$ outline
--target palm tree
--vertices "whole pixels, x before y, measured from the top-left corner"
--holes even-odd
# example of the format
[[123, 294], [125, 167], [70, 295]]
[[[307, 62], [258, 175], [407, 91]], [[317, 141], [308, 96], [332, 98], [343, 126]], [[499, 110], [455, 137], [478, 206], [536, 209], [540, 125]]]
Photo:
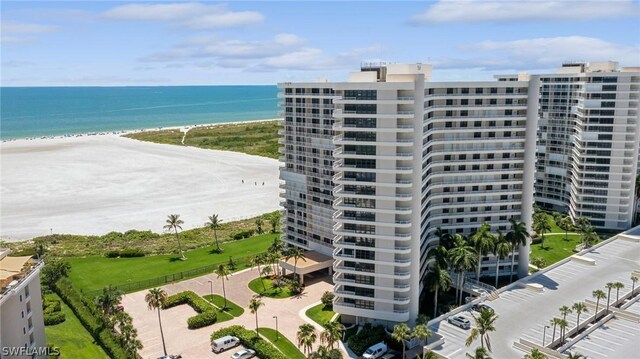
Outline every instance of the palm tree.
[[572, 308], [575, 313], [576, 313], [577, 317], [576, 323], [577, 331], [579, 330], [580, 318], [581, 314], [583, 313], [587, 313], [588, 311], [587, 307], [586, 307], [585, 303], [581, 302], [577, 302], [573, 304]]
[[167, 356], [167, 352], [166, 347], [162, 326], [160, 312], [161, 307], [162, 307], [167, 299], [167, 294], [163, 289], [159, 288], [152, 288], [145, 296], [145, 300], [148, 305], [148, 309], [152, 310], [156, 309], [158, 314], [158, 318], [162, 343], [163, 348], [164, 356]]
[[437, 354], [430, 350], [427, 350], [427, 351], [423, 353], [422, 359], [439, 359], [439, 357]]
[[251, 267], [257, 267], [259, 276], [260, 279], [263, 287], [263, 290], [266, 291], [266, 286], [264, 283], [263, 276], [263, 272], [261, 269], [261, 265], [264, 264], [264, 256], [263, 254], [259, 254], [252, 257], [250, 261]]
[[565, 333], [567, 326], [568, 328], [568, 322], [565, 320], [563, 319], [558, 322], [558, 327], [560, 328], [561, 338], [561, 344], [564, 344], [565, 340]]
[[297, 340], [298, 348], [302, 347], [304, 354], [311, 353], [313, 344], [314, 344], [317, 338], [317, 334], [314, 326], [308, 323], [300, 325], [297, 334]]
[[513, 277], [515, 254], [515, 250], [520, 246], [527, 246], [527, 238], [530, 236], [526, 229], [526, 223], [518, 221], [513, 217], [509, 220], [511, 224], [511, 231], [507, 234], [506, 238], [511, 244], [512, 255], [511, 256], [511, 261], [510, 282], [512, 281]]
[[491, 358], [488, 353], [487, 350], [481, 347], [477, 347], [473, 355], [469, 354], [465, 355], [470, 359], [491, 359]]
[[589, 226], [582, 229], [580, 234], [583, 245], [584, 244], [585, 248], [590, 248], [592, 244], [597, 242], [600, 238], [594, 228]]
[[587, 357], [582, 354], [578, 353], [569, 353], [567, 359], [587, 359]]
[[511, 250], [511, 244], [507, 241], [502, 232], [498, 230], [492, 251], [496, 258], [497, 263], [496, 264], [495, 285], [496, 289], [498, 287], [499, 271], [500, 260], [501, 260], [508, 256]]
[[[460, 295], [459, 302], [462, 302], [464, 283], [464, 275], [466, 272], [474, 269], [476, 265], [476, 252], [474, 248], [468, 244], [463, 236], [457, 233], [454, 237], [454, 247], [449, 252], [449, 261], [454, 269], [458, 272], [458, 283], [457, 294], [459, 289]], [[457, 302], [458, 298], [456, 298]]]
[[446, 270], [441, 269], [437, 262], [430, 270], [425, 278], [425, 285], [427, 289], [434, 292], [434, 313], [433, 318], [437, 317], [438, 293], [441, 288], [444, 292], [448, 291], [452, 284], [452, 280], [449, 274]]
[[544, 234], [551, 231], [551, 227], [548, 220], [546, 213], [541, 213], [538, 215], [534, 215], [533, 220], [533, 229], [539, 236], [541, 241], [540, 244], [540, 248], [544, 248]]
[[223, 291], [224, 305], [223, 309], [227, 308], [226, 292], [225, 285], [225, 280], [228, 280], [228, 275], [229, 277], [230, 272], [227, 267], [223, 264], [219, 264], [216, 268], [214, 272], [216, 274], [218, 279], [221, 279]]
[[275, 211], [269, 218], [269, 221], [272, 228], [272, 233], [276, 233], [280, 222], [281, 217], [281, 213], [279, 211]]
[[178, 233], [178, 229], [182, 230], [182, 229], [181, 225], [185, 223], [180, 219], [180, 215], [176, 214], [172, 214], [167, 216], [166, 224], [163, 228], [169, 231], [174, 230], [177, 242], [178, 242], [179, 250], [181, 254], [181, 259], [184, 260], [186, 259], [182, 250], [180, 241]]
[[552, 342], [552, 344], [555, 340], [556, 328], [559, 324], [561, 320], [562, 319], [557, 318], [553, 318], [550, 322], [550, 323], [553, 327]]
[[466, 341], [466, 346], [470, 346], [479, 336], [481, 341], [481, 347], [485, 349], [485, 341], [486, 343], [486, 348], [491, 352], [491, 346], [490, 342], [489, 333], [496, 330], [495, 325], [495, 321], [497, 320], [498, 316], [494, 313], [485, 309], [481, 309], [480, 314], [478, 317], [472, 314], [473, 318], [475, 322], [475, 328], [472, 329], [469, 336]]
[[419, 324], [414, 327], [414, 328], [411, 335], [421, 341], [420, 342], [421, 344], [425, 342], [423, 341], [433, 334], [426, 324]]
[[488, 223], [483, 223], [480, 227], [470, 238], [470, 242], [474, 247], [478, 255], [476, 274], [476, 280], [480, 281], [480, 273], [482, 258], [482, 256], [487, 254], [491, 251], [494, 246], [495, 236], [490, 232], [491, 228]]
[[405, 359], [405, 354], [406, 350], [405, 345], [405, 340], [409, 340], [411, 337], [411, 332], [409, 327], [404, 323], [401, 323], [394, 325], [393, 330], [391, 337], [402, 344], [403, 351], [402, 352], [402, 358]]
[[345, 328], [344, 325], [336, 321], [325, 323], [324, 328], [325, 329], [320, 335], [320, 339], [322, 343], [326, 343], [329, 349], [333, 349], [335, 343], [339, 341], [342, 337]]
[[564, 216], [560, 221], [559, 226], [565, 230], [565, 241], [568, 241], [568, 230], [573, 226], [573, 222], [570, 216]]
[[434, 231], [434, 235], [438, 238], [438, 244], [443, 247], [447, 250], [453, 247], [453, 236], [448, 233], [448, 232], [444, 231], [439, 227], [437, 227], [435, 233]]
[[586, 228], [591, 227], [590, 221], [588, 218], [584, 217], [580, 217], [580, 218], [575, 219], [575, 224], [578, 228], [578, 231], [582, 232], [585, 231]]
[[278, 261], [281, 257], [284, 250], [284, 243], [277, 236], [273, 241], [268, 250], [268, 255], [269, 261], [273, 266], [273, 272], [279, 281], [279, 272], [277, 268]]
[[615, 284], [612, 282], [608, 282], [607, 284], [606, 282], [605, 289], [606, 287], [608, 291], [607, 294], [607, 304], [606, 308], [608, 312], [609, 309], [610, 303], [610, 298], [611, 290], [615, 288]]
[[142, 349], [143, 346], [140, 340], [137, 339], [137, 331], [134, 326], [130, 322], [120, 328], [120, 342], [123, 348], [127, 352], [135, 356], [138, 349]]
[[295, 246], [290, 248], [284, 253], [285, 259], [285, 261], [289, 261], [287, 260], [292, 259], [294, 260], [294, 274], [293, 272], [294, 279], [297, 279], [297, 263], [300, 259], [306, 262], [305, 250], [299, 247]]
[[120, 303], [123, 295], [122, 291], [109, 285], [109, 286], [103, 288], [102, 294], [98, 295], [94, 300], [95, 304], [100, 308], [103, 314], [107, 317], [111, 315], [115, 310], [115, 309]]
[[419, 325], [425, 325], [427, 324], [429, 319], [427, 315], [423, 314], [418, 314], [418, 315], [415, 322], [416, 326]]
[[632, 274], [630, 278], [632, 282], [632, 289], [631, 293], [633, 294], [635, 291], [635, 286], [638, 281], [640, 278], [637, 276]]
[[255, 221], [256, 227], [256, 231], [259, 235], [260, 234], [264, 233], [263, 227], [264, 223], [264, 219], [263, 221], [262, 217], [257, 217]]
[[47, 250], [46, 244], [45, 240], [41, 239], [39, 240], [34, 240], [34, 250], [38, 260], [42, 259], [42, 257], [46, 254]]
[[258, 309], [265, 304], [263, 302], [258, 296], [253, 296], [250, 300], [248, 307], [249, 308], [251, 313], [255, 314], [256, 330], [256, 338], [258, 335]]
[[560, 306], [559, 310], [562, 316], [563, 316], [563, 320], [566, 320], [567, 315], [571, 313], [573, 313], [572, 312], [571, 308], [565, 305], [561, 307]]
[[617, 282], [613, 283], [614, 287], [616, 290], [616, 304], [619, 300], [619, 291], [625, 287], [623, 283], [621, 282]]
[[214, 234], [215, 244], [217, 249], [216, 249], [218, 253], [221, 253], [221, 249], [218, 241], [217, 234], [217, 229], [219, 228], [222, 221], [218, 218], [218, 214], [212, 214], [212, 215], [208, 217], [209, 221], [205, 223], [205, 226], [213, 230]]
[[594, 297], [596, 300], [595, 312], [594, 321], [597, 321], [598, 315], [598, 311], [599, 301], [606, 298], [606, 294], [601, 290], [596, 290], [592, 292], [593, 299]]
[[449, 269], [448, 254], [448, 250], [444, 245], [439, 245], [435, 247], [428, 251], [427, 256], [427, 260], [433, 258], [435, 263], [442, 269]]
[[534, 348], [533, 348], [531, 352], [523, 357], [523, 359], [548, 359], [548, 357], [543, 353], [538, 350], [540, 349]]

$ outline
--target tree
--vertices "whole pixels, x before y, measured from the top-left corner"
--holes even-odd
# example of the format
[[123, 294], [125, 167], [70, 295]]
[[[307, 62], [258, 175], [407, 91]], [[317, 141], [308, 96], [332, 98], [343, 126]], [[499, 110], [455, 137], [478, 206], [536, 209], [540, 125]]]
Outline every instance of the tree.
[[134, 356], [135, 356], [138, 349], [142, 349], [143, 346], [140, 340], [137, 339], [137, 331], [134, 326], [130, 322], [120, 328], [120, 333], [119, 340], [120, 338], [120, 343], [125, 351]]
[[256, 228], [256, 232], [259, 234], [260, 234], [264, 233], [263, 224], [264, 226], [264, 221], [262, 217], [257, 217], [255, 221]]
[[34, 240], [34, 247], [35, 253], [36, 255], [39, 260], [43, 258], [47, 251], [46, 243], [44, 239], [37, 239], [39, 240]]
[[434, 319], [437, 315], [438, 295], [440, 288], [444, 291], [448, 291], [452, 284], [452, 280], [448, 272], [442, 269], [437, 262], [430, 270], [425, 278], [425, 285], [428, 289], [434, 293]]
[[224, 305], [223, 309], [227, 308], [227, 301], [226, 297], [225, 280], [226, 280], [230, 279], [228, 277], [230, 273], [230, 272], [227, 267], [223, 264], [219, 264], [216, 268], [214, 272], [217, 276], [218, 279], [221, 279], [223, 291]]
[[546, 266], [546, 262], [544, 258], [540, 257], [533, 257], [531, 260], [531, 264], [538, 268], [538, 269], [542, 269]]
[[317, 334], [314, 326], [308, 323], [306, 323], [299, 326], [299, 329], [296, 336], [297, 340], [298, 348], [302, 348], [305, 354], [311, 353], [313, 344], [317, 341]]
[[167, 356], [167, 352], [166, 347], [162, 326], [160, 312], [161, 307], [162, 307], [167, 299], [167, 294], [163, 289], [159, 288], [152, 288], [145, 296], [145, 300], [148, 305], [148, 310], [157, 310], [161, 337], [164, 355]]
[[430, 350], [427, 350], [427, 351], [423, 353], [422, 359], [439, 359], [439, 357], [437, 354]]
[[480, 315], [476, 316], [472, 314], [472, 316], [475, 322], [475, 328], [472, 329], [469, 336], [466, 341], [466, 346], [470, 346], [479, 336], [480, 338], [481, 342], [481, 346], [484, 350], [485, 346], [486, 341], [486, 347], [491, 353], [491, 346], [490, 342], [489, 333], [496, 330], [495, 326], [495, 322], [498, 317], [495, 313], [487, 310], [483, 308], [480, 311]]
[[594, 243], [598, 242], [600, 238], [594, 228], [589, 226], [582, 229], [580, 233], [581, 238], [583, 245], [584, 243], [585, 248], [590, 248]]
[[564, 344], [565, 340], [565, 335], [566, 329], [568, 326], [568, 322], [564, 319], [563, 319], [558, 322], [558, 326], [560, 329], [561, 340], [561, 344]]
[[435, 233], [434, 233], [437, 238], [438, 238], [438, 242], [439, 246], [443, 246], [445, 250], [451, 249], [453, 247], [454, 243], [453, 244], [454, 239], [453, 236], [448, 233], [449, 232], [444, 231], [439, 227], [437, 227]]
[[467, 354], [467, 358], [472, 359], [491, 359], [486, 349], [481, 347], [477, 347], [473, 355], [469, 354]]
[[511, 244], [507, 241], [502, 232], [498, 230], [492, 251], [496, 258], [495, 286], [496, 288], [498, 287], [499, 271], [500, 261], [508, 256], [511, 250]]
[[608, 282], [605, 286], [608, 291], [607, 294], [607, 305], [606, 307], [607, 311], [609, 310], [611, 294], [611, 290], [615, 288], [615, 284], [612, 282]]
[[431, 336], [433, 334], [430, 329], [429, 330], [427, 326], [425, 322], [424, 324], [417, 324], [414, 328], [412, 332], [412, 336], [418, 339], [422, 343], [424, 343], [424, 340]]
[[577, 331], [579, 331], [580, 317], [582, 313], [587, 313], [588, 311], [587, 307], [586, 307], [585, 303], [581, 302], [577, 302], [573, 304], [572, 308], [575, 313], [576, 313], [577, 317], [576, 323]]
[[317, 348], [317, 350], [309, 355], [309, 359], [342, 359], [342, 353], [337, 349], [330, 349], [322, 345]]
[[553, 318], [550, 322], [550, 323], [553, 327], [552, 342], [552, 344], [555, 340], [556, 329], [559, 324], [561, 320], [560, 318]]
[[440, 245], [430, 249], [427, 253], [427, 259], [434, 259], [434, 263], [438, 265], [441, 268], [445, 270], [449, 268], [448, 255], [448, 250], [444, 245]]
[[418, 315], [415, 322], [416, 326], [419, 325], [425, 325], [427, 324], [429, 319], [427, 315], [423, 314], [418, 314]]
[[563, 316], [562, 321], [566, 322], [565, 323], [564, 327], [561, 326], [561, 336], [563, 339], [562, 341], [564, 342], [565, 329], [568, 325], [566, 318], [568, 314], [572, 313], [572, 309], [569, 307], [565, 305], [561, 307], [560, 306], [559, 310], [562, 316]]
[[511, 224], [511, 231], [507, 234], [506, 238], [511, 244], [512, 255], [511, 256], [511, 261], [510, 282], [512, 281], [513, 277], [515, 254], [515, 250], [520, 246], [527, 246], [527, 238], [529, 237], [529, 233], [527, 232], [525, 223], [518, 221], [513, 217], [509, 220]]
[[405, 359], [406, 348], [405, 345], [405, 340], [409, 340], [411, 337], [411, 331], [407, 324], [403, 323], [398, 324], [394, 325], [393, 330], [391, 337], [402, 344], [402, 358]]
[[331, 291], [325, 291], [322, 296], [321, 299], [321, 301], [325, 308], [332, 308], [333, 304], [333, 301], [335, 297], [335, 294]]
[[332, 321], [334, 322], [329, 322], [324, 325], [324, 331], [320, 335], [320, 339], [323, 344], [326, 343], [329, 349], [333, 349], [335, 343], [339, 341], [342, 337], [345, 328], [344, 325], [336, 321]]
[[560, 221], [559, 226], [565, 230], [565, 241], [568, 241], [568, 232], [571, 227], [572, 229], [573, 223], [573, 222], [570, 216], [564, 216]]
[[523, 357], [523, 359], [548, 359], [548, 358], [544, 353], [540, 352], [537, 348], [533, 348], [531, 352]]
[[278, 227], [280, 223], [281, 218], [281, 214], [279, 211], [275, 211], [269, 218], [269, 221], [272, 228], [271, 232], [273, 233], [277, 233], [278, 231]]
[[632, 282], [632, 289], [631, 293], [633, 294], [635, 291], [635, 286], [638, 281], [640, 278], [637, 276], [632, 274], [630, 278]]
[[594, 320], [595, 321], [597, 321], [598, 315], [598, 309], [600, 300], [606, 298], [606, 294], [601, 290], [596, 290], [592, 292], [592, 295], [595, 300], [596, 299], [595, 313]]
[[291, 247], [284, 253], [285, 261], [289, 261], [287, 260], [292, 259], [294, 260], [294, 271], [293, 275], [296, 280], [298, 279], [297, 274], [297, 264], [298, 260], [302, 260], [306, 262], [305, 250], [299, 247], [295, 246]]
[[266, 291], [266, 286], [263, 279], [263, 272], [261, 269], [261, 265], [264, 264], [264, 258], [263, 254], [259, 254], [254, 256], [250, 259], [251, 268], [253, 269], [253, 267], [257, 267], [260, 280], [263, 287], [263, 290]]
[[585, 217], [580, 217], [575, 219], [575, 224], [578, 228], [579, 233], [580, 232], [584, 232], [586, 228], [591, 227], [591, 224], [589, 219]]
[[109, 286], [103, 288], [103, 292], [94, 299], [95, 304], [99, 307], [102, 312], [104, 316], [108, 317], [114, 312], [116, 308], [121, 302], [123, 293], [120, 290], [109, 285]]
[[494, 246], [495, 237], [490, 232], [491, 228], [488, 223], [483, 223], [480, 227], [470, 238], [470, 242], [474, 247], [476, 251], [478, 256], [477, 263], [476, 276], [476, 280], [480, 281], [480, 273], [482, 258], [483, 255], [487, 255], [492, 249]]
[[54, 288], [55, 283], [62, 278], [67, 278], [72, 266], [68, 262], [57, 259], [52, 259], [47, 261], [45, 265], [41, 271], [41, 282], [50, 289]]
[[587, 357], [582, 354], [578, 353], [569, 353], [567, 359], [587, 359]]
[[[263, 301], [257, 296], [253, 296], [250, 300], [248, 307], [249, 308], [251, 313], [255, 314], [256, 330], [256, 338], [258, 335], [258, 311], [260, 307], [264, 305]], [[226, 302], [225, 305], [226, 307]]]
[[541, 212], [538, 214], [533, 216], [533, 229], [537, 234], [540, 238], [540, 248], [544, 248], [544, 234], [551, 232], [551, 227], [548, 220], [547, 215]]
[[218, 214], [212, 214], [212, 215], [208, 217], [209, 221], [205, 223], [205, 226], [213, 230], [215, 243], [217, 252], [220, 253], [222, 252], [218, 241], [217, 234], [217, 229], [219, 228], [222, 221], [218, 218]]
[[163, 228], [169, 231], [174, 230], [175, 234], [182, 260], [185, 260], [186, 258], [181, 247], [181, 245], [178, 233], [178, 229], [182, 230], [181, 225], [185, 223], [180, 219], [180, 215], [176, 214], [170, 214], [167, 218], [166, 223]]
[[464, 275], [466, 272], [474, 269], [476, 265], [476, 252], [474, 248], [468, 244], [463, 236], [457, 233], [454, 237], [454, 247], [449, 252], [449, 261], [453, 269], [457, 271], [458, 275], [458, 285], [456, 293], [460, 292], [460, 298], [455, 298], [458, 302], [462, 303], [464, 280]]
[[614, 285], [614, 287], [616, 290], [616, 302], [620, 301], [619, 300], [619, 291], [625, 287], [623, 283], [621, 282], [616, 282], [612, 284]]
[[269, 261], [273, 266], [273, 272], [275, 275], [277, 280], [279, 280], [279, 272], [277, 268], [278, 260], [282, 257], [282, 253], [284, 250], [284, 243], [278, 238], [274, 238], [274, 239], [268, 250], [268, 255]]

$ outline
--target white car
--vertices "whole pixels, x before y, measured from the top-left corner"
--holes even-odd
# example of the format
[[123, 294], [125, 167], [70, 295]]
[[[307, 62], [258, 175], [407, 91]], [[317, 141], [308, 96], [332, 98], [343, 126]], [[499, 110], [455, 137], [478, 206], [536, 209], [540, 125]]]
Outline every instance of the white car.
[[453, 325], [463, 329], [470, 329], [471, 325], [470, 321], [462, 316], [460, 315], [454, 315], [456, 316], [451, 316], [447, 318], [447, 322]]
[[244, 349], [236, 352], [231, 356], [231, 359], [247, 359], [251, 358], [255, 356], [255, 351], [254, 351], [250, 349]]

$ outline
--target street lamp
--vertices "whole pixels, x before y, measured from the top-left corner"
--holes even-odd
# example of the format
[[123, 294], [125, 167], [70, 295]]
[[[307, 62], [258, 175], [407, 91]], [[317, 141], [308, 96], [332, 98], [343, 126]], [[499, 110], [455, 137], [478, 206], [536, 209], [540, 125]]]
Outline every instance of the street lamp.
[[278, 318], [277, 316], [273, 316], [274, 319], [275, 317], [276, 325], [276, 339], [277, 341], [279, 336], [278, 325]]
[[211, 296], [212, 298], [211, 300], [213, 301], [213, 282], [212, 280], [208, 280], [208, 281], [210, 285]]
[[542, 345], [544, 348], [545, 344], [546, 334], [546, 329], [551, 327], [546, 325], [545, 325], [543, 329], [543, 336]]

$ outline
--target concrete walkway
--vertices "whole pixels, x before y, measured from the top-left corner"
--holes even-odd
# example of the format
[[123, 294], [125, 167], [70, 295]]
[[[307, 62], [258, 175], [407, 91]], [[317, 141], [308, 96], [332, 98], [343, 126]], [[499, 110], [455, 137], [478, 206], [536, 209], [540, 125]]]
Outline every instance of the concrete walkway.
[[[247, 287], [247, 283], [258, 276], [257, 269], [251, 269], [232, 274], [225, 283], [227, 298], [245, 309], [245, 313], [239, 317], [229, 321], [194, 330], [187, 329], [187, 319], [197, 313], [190, 307], [183, 305], [161, 311], [164, 334], [168, 354], [181, 354], [186, 358], [200, 358], [229, 357], [232, 353], [226, 352], [216, 355], [210, 351], [210, 336], [213, 331], [233, 325], [242, 325], [249, 329], [255, 329], [255, 316], [246, 308], [254, 293]], [[305, 290], [301, 295], [284, 299], [262, 298], [265, 305], [258, 310], [258, 323], [260, 327], [276, 328], [274, 316], [278, 316], [278, 330], [295, 345], [298, 327], [306, 322], [299, 314], [301, 309], [318, 302], [324, 292], [332, 289], [330, 276], [307, 277]], [[138, 331], [138, 337], [145, 347], [139, 351], [142, 358], [156, 358], [162, 355], [162, 345], [158, 323], [157, 312], [148, 310], [144, 297], [149, 290], [126, 294], [122, 301], [126, 311], [132, 316], [134, 325]], [[211, 285], [208, 281], [213, 280], [213, 293], [222, 295], [222, 283], [213, 273], [162, 287], [168, 295], [187, 290], [191, 290], [202, 296], [211, 293]]]

